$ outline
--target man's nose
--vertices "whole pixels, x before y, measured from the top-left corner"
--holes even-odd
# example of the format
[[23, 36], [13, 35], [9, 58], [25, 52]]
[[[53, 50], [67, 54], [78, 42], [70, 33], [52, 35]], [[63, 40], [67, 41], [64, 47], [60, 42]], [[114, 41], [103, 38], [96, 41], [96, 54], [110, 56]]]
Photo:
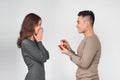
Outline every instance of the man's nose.
[[78, 25], [76, 25], [76, 28], [78, 28]]

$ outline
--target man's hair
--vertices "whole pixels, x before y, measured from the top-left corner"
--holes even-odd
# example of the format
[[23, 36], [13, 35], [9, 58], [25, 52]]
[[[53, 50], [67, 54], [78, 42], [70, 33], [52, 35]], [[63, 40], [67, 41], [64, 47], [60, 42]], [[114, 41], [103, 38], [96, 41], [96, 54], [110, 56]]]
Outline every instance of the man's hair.
[[85, 11], [80, 11], [78, 14], [78, 16], [80, 16], [84, 17], [88, 16], [91, 22], [92, 27], [93, 26], [95, 19], [94, 13], [92, 11], [88, 10], [83, 10]]

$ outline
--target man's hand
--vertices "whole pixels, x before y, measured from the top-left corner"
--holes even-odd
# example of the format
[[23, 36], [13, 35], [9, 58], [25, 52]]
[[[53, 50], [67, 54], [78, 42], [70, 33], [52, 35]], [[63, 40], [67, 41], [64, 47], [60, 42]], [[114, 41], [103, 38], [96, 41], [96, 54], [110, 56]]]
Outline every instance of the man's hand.
[[64, 39], [59, 41], [62, 43], [59, 45], [58, 45], [60, 49], [61, 53], [66, 54], [68, 54], [71, 50], [72, 52], [72, 50], [67, 40]]
[[68, 54], [70, 51], [62, 45], [59, 45], [59, 46], [61, 53], [66, 54]]
[[69, 50], [70, 52], [72, 50], [67, 40], [63, 39], [59, 41], [62, 43], [63, 47]]

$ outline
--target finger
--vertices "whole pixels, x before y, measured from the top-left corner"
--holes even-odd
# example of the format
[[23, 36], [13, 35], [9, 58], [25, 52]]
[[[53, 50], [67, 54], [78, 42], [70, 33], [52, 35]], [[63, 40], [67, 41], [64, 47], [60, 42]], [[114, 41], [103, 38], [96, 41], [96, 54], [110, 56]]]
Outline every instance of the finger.
[[63, 50], [67, 50], [62, 44], [61, 47]]
[[68, 48], [69, 46], [69, 44], [67, 43], [63, 43], [63, 46]]
[[68, 41], [64, 39], [60, 40], [64, 43], [67, 43], [68, 45]]
[[40, 27], [40, 29], [43, 33], [43, 27]]
[[35, 34], [32, 36], [36, 38], [36, 34]]
[[63, 43], [63, 45], [68, 45], [68, 43]]
[[60, 46], [62, 45], [58, 45], [58, 47], [62, 50], [64, 49]]
[[67, 42], [65, 40], [61, 40], [59, 41], [63, 44], [62, 45]]
[[40, 28], [38, 32], [38, 34], [42, 34], [43, 32], [42, 28]]
[[67, 49], [62, 46], [61, 46], [63, 50], [60, 51], [64, 54], [68, 53], [68, 49]]
[[66, 40], [64, 39], [62, 39], [61, 42], [66, 42]]
[[35, 33], [33, 36], [33, 37], [36, 41], [37, 36]]

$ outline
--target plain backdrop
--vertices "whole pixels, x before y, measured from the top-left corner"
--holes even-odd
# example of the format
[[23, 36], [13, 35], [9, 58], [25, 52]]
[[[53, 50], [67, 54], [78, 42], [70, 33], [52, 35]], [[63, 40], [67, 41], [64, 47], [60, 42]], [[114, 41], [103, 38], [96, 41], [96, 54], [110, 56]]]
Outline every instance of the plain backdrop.
[[95, 14], [96, 19], [95, 20], [94, 29], [99, 38], [101, 42], [102, 48], [102, 53], [99, 66], [99, 70], [100, 80], [120, 80], [120, 27], [120, 0], [0, 0], [0, 53], [0, 80], [24, 80], [26, 74], [28, 70], [23, 60], [23, 58], [21, 54], [21, 50], [19, 48], [18, 49], [16, 44], [22, 22], [25, 16], [29, 13], [34, 13], [42, 17], [42, 25], [44, 29], [43, 42], [43, 43], [49, 52], [50, 54], [50, 58], [45, 64], [46, 76], [46, 80], [76, 80], [75, 75], [77, 67], [74, 63], [71, 62], [68, 56], [61, 54], [58, 48], [58, 44], [60, 44], [60, 39], [67, 39], [71, 45], [71, 46], [76, 53], [76, 51], [78, 46], [83, 38], [84, 38], [83, 35], [78, 33], [77, 30], [76, 26], [77, 16], [78, 12], [84, 10], [92, 10]]

